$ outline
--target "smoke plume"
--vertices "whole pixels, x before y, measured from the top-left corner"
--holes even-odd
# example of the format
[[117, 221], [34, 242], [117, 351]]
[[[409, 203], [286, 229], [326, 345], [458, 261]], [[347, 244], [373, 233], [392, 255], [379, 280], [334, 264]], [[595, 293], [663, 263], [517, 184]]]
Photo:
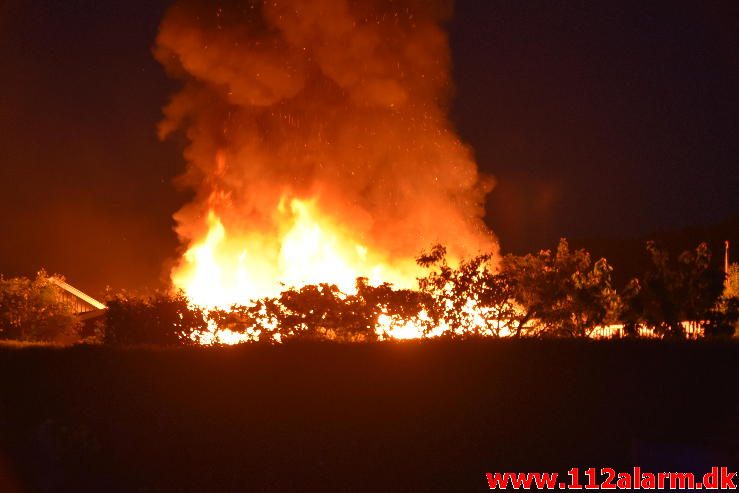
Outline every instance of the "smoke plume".
[[[162, 138], [177, 130], [184, 129], [189, 143], [184, 153], [189, 166], [180, 181], [197, 192], [194, 200], [176, 213], [177, 233], [186, 247], [204, 242], [216, 216], [219, 220], [220, 255], [260, 255], [250, 269], [280, 276], [285, 269], [277, 265], [285, 251], [286, 238], [309, 203], [311, 218], [319, 214], [322, 227], [331, 229], [331, 237], [363, 245], [359, 255], [392, 268], [411, 265], [415, 256], [436, 242], [446, 245], [453, 258], [497, 249], [495, 239], [482, 223], [484, 195], [492, 188], [492, 178], [481, 176], [470, 152], [454, 132], [446, 115], [451, 92], [449, 44], [441, 24], [452, 14], [450, 2], [433, 0], [242, 0], [213, 5], [211, 1], [183, 1], [173, 5], [162, 22], [154, 54], [172, 76], [183, 79], [183, 87], [167, 104], [159, 131]], [[186, 257], [175, 273], [189, 269]]]

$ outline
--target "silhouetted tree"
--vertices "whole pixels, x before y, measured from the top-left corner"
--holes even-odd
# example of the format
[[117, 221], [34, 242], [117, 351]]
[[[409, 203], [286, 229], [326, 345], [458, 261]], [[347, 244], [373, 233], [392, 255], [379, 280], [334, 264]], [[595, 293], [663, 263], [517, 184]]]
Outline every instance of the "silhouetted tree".
[[522, 311], [516, 333], [533, 335], [586, 337], [597, 326], [615, 323], [620, 304], [619, 297], [612, 287], [611, 276], [612, 268], [604, 258], [592, 263], [590, 254], [585, 249], [571, 250], [566, 240], [562, 238], [555, 253], [548, 250], [522, 256], [508, 255], [502, 259], [501, 270], [513, 293], [513, 298]]
[[279, 297], [279, 311], [275, 314], [282, 337], [288, 339], [292, 338], [309, 339], [323, 338], [337, 340], [366, 340], [376, 338], [373, 325], [368, 318], [368, 311], [361, 297], [343, 294], [336, 285], [321, 284], [283, 291]]
[[50, 276], [43, 270], [38, 272], [34, 280], [23, 277], [5, 279], [0, 276], [0, 338], [29, 341], [62, 342], [74, 342], [79, 339], [80, 323], [69, 304], [65, 303], [60, 295], [59, 288], [51, 281], [55, 276]]
[[365, 278], [358, 278], [356, 294], [347, 294], [340, 291], [337, 286], [328, 284], [311, 285], [284, 290], [278, 297], [261, 299], [249, 306], [235, 306], [227, 310], [212, 311], [209, 316], [217, 327], [249, 335], [251, 339], [265, 342], [315, 339], [346, 341], [369, 341], [377, 339], [376, 324], [380, 314], [399, 314], [405, 316], [416, 315], [420, 309], [419, 300], [424, 296], [420, 293], [407, 290], [394, 290], [390, 285], [370, 286]]
[[514, 304], [512, 287], [506, 275], [494, 273], [490, 264], [492, 256], [488, 254], [481, 255], [462, 261], [458, 267], [452, 268], [446, 261], [446, 249], [440, 245], [435, 245], [429, 253], [421, 255], [417, 260], [418, 265], [431, 270], [427, 276], [418, 280], [421, 292], [429, 294], [434, 302], [434, 308], [429, 310], [435, 323], [442, 319], [448, 326], [449, 336], [473, 336], [490, 335], [499, 336], [502, 330], [516, 324], [521, 313]]
[[271, 343], [279, 340], [278, 321], [269, 313], [277, 313], [277, 307], [270, 307], [277, 301], [274, 299], [262, 299], [251, 305], [234, 305], [226, 309], [211, 309], [206, 316], [211, 323], [209, 327], [213, 332], [215, 342], [217, 343], [219, 334], [226, 330], [241, 334], [247, 335], [249, 341]]
[[[366, 323], [370, 325], [372, 332], [381, 315], [404, 320], [413, 320], [420, 325], [425, 333], [438, 323], [439, 317], [435, 301], [429, 293], [416, 290], [404, 289], [394, 289], [391, 285], [386, 283], [378, 286], [370, 286], [365, 278], [358, 278], [357, 283], [357, 297], [363, 304]], [[420, 319], [418, 315], [425, 312], [426, 318]], [[382, 334], [384, 338], [389, 334]]]
[[733, 263], [729, 265], [728, 273], [727, 271], [724, 286], [724, 290], [722, 296], [727, 299], [731, 298], [735, 298], [739, 299], [739, 263]]
[[734, 263], [729, 266], [724, 283], [724, 290], [716, 305], [710, 313], [709, 318], [704, 328], [706, 337], [730, 337], [736, 334], [739, 329], [739, 264]]
[[657, 247], [654, 242], [649, 241], [646, 246], [652, 263], [647, 271], [639, 278], [631, 280], [621, 296], [624, 302], [621, 318], [624, 322], [627, 333], [634, 333], [640, 325], [652, 330], [656, 335], [664, 337], [683, 337], [685, 332], [683, 322], [702, 324], [707, 322], [714, 316], [713, 312], [722, 291], [722, 274], [711, 268], [710, 261], [711, 255], [707, 244], [702, 243], [693, 250], [684, 251], [674, 260], [666, 250]]
[[173, 295], [160, 293], [148, 298], [127, 297], [124, 293], [107, 301], [108, 310], [106, 314], [104, 340], [106, 344], [124, 345], [129, 344], [146, 344], [163, 345], [194, 344], [193, 333], [207, 330], [207, 323], [203, 309], [190, 306], [187, 297], [181, 292]]
[[736, 334], [739, 323], [739, 298], [735, 297], [726, 298], [722, 297], [714, 308], [708, 312], [707, 319], [704, 324], [704, 332], [706, 337], [731, 337]]

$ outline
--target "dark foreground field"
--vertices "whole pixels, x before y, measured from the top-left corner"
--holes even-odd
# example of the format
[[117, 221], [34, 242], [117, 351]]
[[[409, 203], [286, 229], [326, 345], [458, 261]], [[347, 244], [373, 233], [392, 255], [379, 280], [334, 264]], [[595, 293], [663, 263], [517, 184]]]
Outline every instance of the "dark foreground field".
[[486, 491], [486, 470], [565, 471], [572, 466], [642, 467], [663, 470], [705, 470], [712, 465], [739, 465], [739, 345], [732, 343], [587, 342], [559, 340], [361, 345], [296, 344], [287, 346], [173, 350], [88, 348], [3, 350], [0, 357], [0, 492], [68, 491], [73, 492], [290, 491]]

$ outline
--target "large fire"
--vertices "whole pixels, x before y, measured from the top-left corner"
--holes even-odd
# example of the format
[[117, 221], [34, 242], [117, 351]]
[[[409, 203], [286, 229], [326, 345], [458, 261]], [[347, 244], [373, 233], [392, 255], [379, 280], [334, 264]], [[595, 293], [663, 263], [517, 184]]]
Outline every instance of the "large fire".
[[[190, 300], [197, 305], [211, 309], [227, 309], [234, 304], [245, 304], [261, 298], [278, 296], [283, 290], [324, 283], [335, 285], [345, 294], [355, 294], [357, 278], [364, 277], [371, 286], [389, 283], [397, 288], [417, 288], [417, 277], [423, 273], [413, 258], [389, 258], [378, 253], [355, 239], [351, 231], [334, 223], [317, 209], [316, 201], [282, 197], [274, 214], [279, 220], [280, 232], [276, 237], [268, 238], [253, 234], [230, 235], [214, 210], [208, 210], [208, 231], [200, 241], [192, 244], [184, 254], [182, 261], [172, 275], [173, 284], [185, 292]], [[428, 322], [428, 315], [421, 310], [416, 317], [402, 318], [383, 313], [377, 317], [376, 332], [386, 337], [408, 339], [441, 334], [446, 329], [442, 324], [430, 332], [424, 333], [424, 322]], [[242, 334], [213, 326], [210, 334], [197, 334], [202, 343], [236, 344], [252, 338], [253, 334]], [[474, 303], [471, 299], [466, 308], [471, 317], [470, 322], [485, 325], [478, 318]]]
[[[390, 283], [399, 288], [414, 288], [420, 272], [414, 258], [433, 244], [445, 244], [452, 259], [498, 250], [495, 240], [482, 221], [484, 198], [493, 181], [479, 173], [470, 151], [455, 134], [446, 115], [450, 92], [450, 59], [447, 38], [440, 24], [451, 15], [445, 0], [233, 0], [214, 7], [210, 1], [186, 0], [176, 3], [165, 16], [157, 41], [156, 55], [170, 73], [185, 83], [167, 106], [160, 130], [162, 137], [182, 128], [189, 142], [184, 154], [189, 166], [180, 183], [195, 191], [195, 199], [176, 214], [177, 232], [186, 250], [171, 274], [174, 287], [183, 289], [193, 302], [206, 307], [225, 307], [279, 294], [285, 289], [320, 283], [336, 284], [343, 293], [352, 294], [359, 276], [374, 284]], [[399, 338], [418, 337], [424, 312], [408, 319], [381, 313], [377, 321], [378, 332]], [[221, 335], [223, 342], [237, 342], [240, 337]]]
[[277, 296], [283, 289], [322, 283], [336, 284], [344, 293], [354, 292], [357, 277], [366, 277], [373, 286], [386, 282], [402, 288], [410, 288], [415, 286], [418, 269], [413, 259], [389, 259], [354, 238], [353, 232], [333, 223], [329, 217], [321, 214], [313, 200], [289, 199], [285, 197], [279, 203], [275, 213], [281, 231], [274, 237], [265, 237], [249, 232], [233, 234], [228, 232], [215, 211], [208, 211], [208, 231], [200, 241], [192, 244], [183, 256], [183, 261], [173, 273], [173, 285], [183, 290], [194, 303], [208, 307], [224, 307], [268, 296]]

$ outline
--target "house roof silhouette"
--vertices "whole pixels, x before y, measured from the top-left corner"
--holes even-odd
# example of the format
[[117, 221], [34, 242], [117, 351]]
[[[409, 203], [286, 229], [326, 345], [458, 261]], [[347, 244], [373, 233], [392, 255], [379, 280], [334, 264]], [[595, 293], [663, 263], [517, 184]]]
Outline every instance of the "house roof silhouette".
[[69, 305], [75, 313], [81, 316], [95, 312], [99, 312], [106, 309], [106, 305], [57, 277], [50, 277], [50, 281], [60, 289], [60, 300]]

